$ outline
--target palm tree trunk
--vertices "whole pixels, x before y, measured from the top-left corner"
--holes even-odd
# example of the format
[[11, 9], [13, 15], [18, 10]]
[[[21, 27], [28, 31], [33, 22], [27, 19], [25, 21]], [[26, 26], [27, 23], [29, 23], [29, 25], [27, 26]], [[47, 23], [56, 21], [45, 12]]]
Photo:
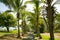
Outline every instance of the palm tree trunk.
[[40, 15], [39, 11], [38, 7], [39, 9], [39, 5], [40, 4], [36, 5], [36, 21], [37, 33], [37, 38], [38, 36], [41, 40], [42, 38], [40, 34], [39, 25], [39, 13]]
[[16, 37], [20, 38], [20, 32], [19, 21], [19, 12], [17, 12], [18, 24], [18, 36]]
[[22, 35], [23, 37], [25, 33], [26, 35], [26, 24], [24, 19], [22, 22], [22, 24], [23, 28], [22, 26], [23, 31]]
[[50, 40], [54, 40], [54, 24], [52, 23], [55, 23], [51, 20], [53, 20], [53, 16], [52, 18], [48, 19], [49, 28], [50, 36]]
[[47, 0], [48, 7], [46, 8], [47, 12], [47, 15], [49, 27], [50, 36], [50, 40], [54, 40], [54, 31], [53, 33], [54, 29], [54, 12], [55, 14], [54, 8], [55, 7], [51, 6], [52, 1], [51, 0]]
[[37, 27], [36, 25], [37, 29], [37, 38], [38, 36], [41, 40], [42, 38], [40, 34], [39, 25], [38, 19], [39, 21], [39, 16], [37, 12], [37, 22], [36, 20], [37, 24]]
[[50, 40], [54, 40], [54, 36], [53, 29], [53, 25], [54, 24], [50, 25], [49, 29], [50, 33]]
[[24, 22], [23, 20], [22, 22], [22, 29], [23, 31], [22, 36], [24, 36], [25, 29]]
[[18, 21], [18, 39], [20, 37], [20, 33], [19, 24], [19, 19]]

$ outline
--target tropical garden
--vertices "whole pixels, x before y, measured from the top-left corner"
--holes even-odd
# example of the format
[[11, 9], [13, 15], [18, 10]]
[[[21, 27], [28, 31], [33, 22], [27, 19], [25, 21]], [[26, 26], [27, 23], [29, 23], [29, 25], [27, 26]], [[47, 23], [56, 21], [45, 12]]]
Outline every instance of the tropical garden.
[[[56, 0], [54, 3], [54, 0], [0, 0], [0, 3], [4, 4], [8, 9], [9, 10], [6, 10], [3, 12], [0, 11], [0, 40], [60, 40], [60, 12], [58, 12], [55, 6], [55, 5], [59, 5], [60, 4], [60, 0]], [[26, 8], [32, 5], [33, 5], [32, 9], [31, 7], [29, 8], [34, 10], [29, 11], [25, 9], [28, 9]], [[29, 4], [31, 5], [28, 5]]]

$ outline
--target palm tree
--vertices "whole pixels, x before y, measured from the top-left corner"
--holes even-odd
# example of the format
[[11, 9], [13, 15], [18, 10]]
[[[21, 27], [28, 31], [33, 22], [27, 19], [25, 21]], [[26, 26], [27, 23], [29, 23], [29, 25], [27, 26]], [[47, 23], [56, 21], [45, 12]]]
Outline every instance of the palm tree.
[[17, 15], [18, 27], [18, 39], [20, 37], [20, 33], [19, 24], [19, 18], [20, 14], [19, 11], [21, 8], [23, 1], [24, 0], [20, 1], [22, 0], [0, 0], [0, 2], [4, 3], [6, 5], [11, 9], [13, 9], [16, 13], [17, 11]]
[[26, 22], [27, 10], [26, 12], [24, 7], [21, 11], [21, 15], [22, 23], [22, 28], [23, 32], [22, 35], [23, 37], [25, 33], [26, 35]]
[[54, 4], [53, 1], [55, 0], [45, 0], [45, 1], [43, 0], [44, 4], [45, 2], [46, 1], [48, 6], [46, 8], [47, 14], [48, 24], [50, 35], [50, 40], [54, 40], [54, 21], [55, 15], [55, 11], [54, 8], [55, 10], [54, 6], [55, 4], [59, 4], [60, 2], [59, 0], [57, 0]]
[[35, 6], [35, 12], [36, 16], [35, 14], [36, 18], [36, 25], [37, 33], [37, 37], [38, 37], [42, 38], [39, 31], [39, 13], [40, 15], [39, 5], [40, 1], [38, 0], [33, 0], [25, 2], [28, 3], [33, 3]]
[[54, 15], [55, 13], [54, 8], [55, 7], [51, 6], [52, 0], [47, 0], [47, 3], [48, 7], [46, 8], [47, 12], [47, 16], [49, 28], [50, 36], [50, 40], [54, 40]]

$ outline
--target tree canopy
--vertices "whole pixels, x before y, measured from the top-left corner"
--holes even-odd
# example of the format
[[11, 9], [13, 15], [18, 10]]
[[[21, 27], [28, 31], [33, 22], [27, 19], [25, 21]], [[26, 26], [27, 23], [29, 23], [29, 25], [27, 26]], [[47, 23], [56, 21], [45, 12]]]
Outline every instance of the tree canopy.
[[0, 26], [5, 26], [3, 27], [7, 26], [11, 27], [12, 25], [12, 27], [17, 25], [17, 21], [15, 17], [14, 19], [14, 16], [12, 14], [5, 12], [1, 14], [0, 15]]

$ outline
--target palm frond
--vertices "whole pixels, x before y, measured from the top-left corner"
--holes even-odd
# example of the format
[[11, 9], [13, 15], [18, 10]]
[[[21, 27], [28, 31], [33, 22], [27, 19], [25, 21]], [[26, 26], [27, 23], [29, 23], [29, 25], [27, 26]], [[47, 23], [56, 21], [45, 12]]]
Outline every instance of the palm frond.
[[8, 0], [0, 0], [0, 2], [5, 4], [6, 5], [10, 4], [6, 1]]
[[60, 0], [58, 0], [51, 6], [54, 6], [56, 4], [60, 4]]

